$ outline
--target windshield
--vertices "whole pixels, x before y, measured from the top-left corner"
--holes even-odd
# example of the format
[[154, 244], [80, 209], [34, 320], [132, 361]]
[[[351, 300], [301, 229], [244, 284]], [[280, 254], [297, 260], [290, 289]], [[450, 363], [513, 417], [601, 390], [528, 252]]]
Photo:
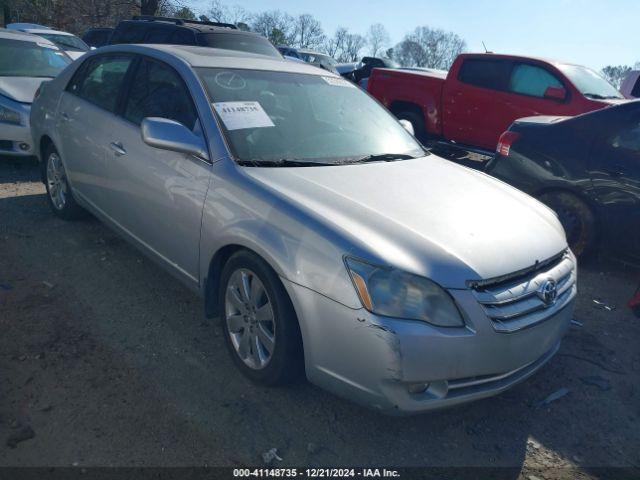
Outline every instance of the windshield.
[[311, 164], [339, 164], [354, 161], [373, 161], [372, 156], [391, 154], [385, 161], [426, 155], [424, 149], [387, 111], [352, 83], [338, 77], [264, 71], [203, 68], [197, 70], [205, 85], [233, 153], [237, 159], [246, 162], [276, 162], [285, 160]]
[[84, 52], [89, 51], [89, 47], [79, 38], [72, 35], [51, 34], [45, 33], [39, 33], [36, 35], [47, 39], [54, 43], [64, 50], [73, 51], [80, 51]]
[[569, 79], [582, 94], [588, 97], [600, 99], [619, 98], [624, 98], [615, 88], [602, 77], [594, 71], [583, 66], [567, 64], [562, 64], [557, 66], [563, 74], [569, 78]]
[[69, 57], [55, 47], [51, 46], [43, 46], [34, 42], [30, 42], [15, 40], [9, 40], [3, 39], [0, 43], [0, 76], [5, 77], [54, 77], [68, 65], [72, 61]]
[[260, 36], [251, 34], [223, 33], [202, 33], [198, 35], [198, 41], [201, 46], [254, 53], [283, 59], [280, 53], [266, 38]]

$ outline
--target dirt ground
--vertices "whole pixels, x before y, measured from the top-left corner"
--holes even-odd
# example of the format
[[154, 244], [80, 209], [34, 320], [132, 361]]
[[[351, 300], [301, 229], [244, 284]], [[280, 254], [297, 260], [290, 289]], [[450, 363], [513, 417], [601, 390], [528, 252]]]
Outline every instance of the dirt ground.
[[[503, 395], [445, 411], [408, 418], [385, 417], [338, 398], [307, 383], [288, 388], [271, 389], [254, 386], [234, 369], [216, 323], [205, 320], [201, 301], [96, 220], [67, 223], [54, 217], [47, 207], [35, 162], [0, 159], [0, 466], [234, 466], [263, 465], [261, 454], [275, 447], [282, 460], [276, 466], [516, 466], [513, 478], [599, 478], [599, 467], [640, 467], [640, 322], [624, 307], [640, 280], [639, 272], [611, 261], [594, 260], [580, 269], [576, 319], [584, 325], [571, 327], [558, 355], [532, 378]], [[563, 389], [569, 392], [543, 405], [543, 399]]]

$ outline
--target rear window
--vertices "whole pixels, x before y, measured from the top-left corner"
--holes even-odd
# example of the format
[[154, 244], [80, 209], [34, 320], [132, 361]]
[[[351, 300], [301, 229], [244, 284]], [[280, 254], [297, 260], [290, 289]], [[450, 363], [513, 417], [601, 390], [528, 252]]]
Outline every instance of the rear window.
[[198, 45], [229, 50], [233, 50], [259, 54], [278, 58], [282, 58], [279, 52], [266, 38], [256, 35], [246, 35], [234, 33], [233, 34], [221, 33], [202, 33], [198, 35]]
[[135, 43], [143, 43], [145, 35], [147, 31], [147, 25], [143, 24], [129, 23], [120, 23], [113, 33], [110, 42], [112, 44]]
[[507, 90], [512, 64], [510, 61], [499, 60], [467, 59], [463, 63], [457, 78], [462, 82], [479, 87], [497, 90]]
[[145, 38], [145, 43], [156, 44], [165, 44], [170, 43], [170, 39], [172, 31], [171, 29], [159, 27], [155, 27], [150, 29], [147, 34]]

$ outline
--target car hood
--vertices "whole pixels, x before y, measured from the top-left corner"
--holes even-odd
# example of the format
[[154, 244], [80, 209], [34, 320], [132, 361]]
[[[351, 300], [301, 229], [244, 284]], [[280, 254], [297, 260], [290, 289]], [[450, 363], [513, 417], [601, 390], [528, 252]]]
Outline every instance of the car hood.
[[339, 232], [353, 247], [347, 254], [355, 255], [431, 278], [446, 288], [466, 288], [467, 281], [492, 278], [518, 271], [555, 255], [567, 248], [564, 232], [554, 213], [535, 199], [494, 178], [431, 155], [413, 160], [324, 167], [272, 168], [245, 167], [246, 173]]
[[0, 77], [0, 94], [21, 103], [32, 103], [34, 99], [36, 91], [43, 81], [48, 79], [43, 78], [23, 77]]

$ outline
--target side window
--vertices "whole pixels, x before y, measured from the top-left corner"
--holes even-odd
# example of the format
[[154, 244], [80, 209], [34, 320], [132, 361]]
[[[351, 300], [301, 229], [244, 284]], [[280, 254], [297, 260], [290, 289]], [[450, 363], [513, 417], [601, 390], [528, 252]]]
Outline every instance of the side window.
[[145, 39], [145, 43], [154, 44], [165, 44], [170, 43], [170, 39], [172, 30], [168, 28], [157, 27], [149, 30], [147, 34]]
[[506, 90], [512, 66], [511, 62], [503, 60], [468, 59], [463, 61], [458, 77], [458, 81], [479, 87], [496, 90]]
[[564, 87], [560, 80], [545, 69], [537, 66], [526, 64], [517, 64], [512, 72], [509, 84], [509, 90], [514, 93], [543, 98], [545, 92], [548, 87]]
[[174, 30], [171, 38], [171, 44], [182, 45], [195, 45], [195, 33], [188, 29], [183, 28], [179, 28]]
[[110, 112], [115, 112], [119, 94], [124, 78], [132, 60], [130, 56], [110, 55], [92, 58], [81, 67], [67, 87], [68, 91]]
[[128, 120], [139, 125], [145, 117], [159, 117], [178, 121], [193, 131], [197, 118], [196, 111], [191, 96], [179, 75], [170, 67], [159, 62], [143, 58], [139, 65], [132, 81], [125, 107], [124, 117]]

